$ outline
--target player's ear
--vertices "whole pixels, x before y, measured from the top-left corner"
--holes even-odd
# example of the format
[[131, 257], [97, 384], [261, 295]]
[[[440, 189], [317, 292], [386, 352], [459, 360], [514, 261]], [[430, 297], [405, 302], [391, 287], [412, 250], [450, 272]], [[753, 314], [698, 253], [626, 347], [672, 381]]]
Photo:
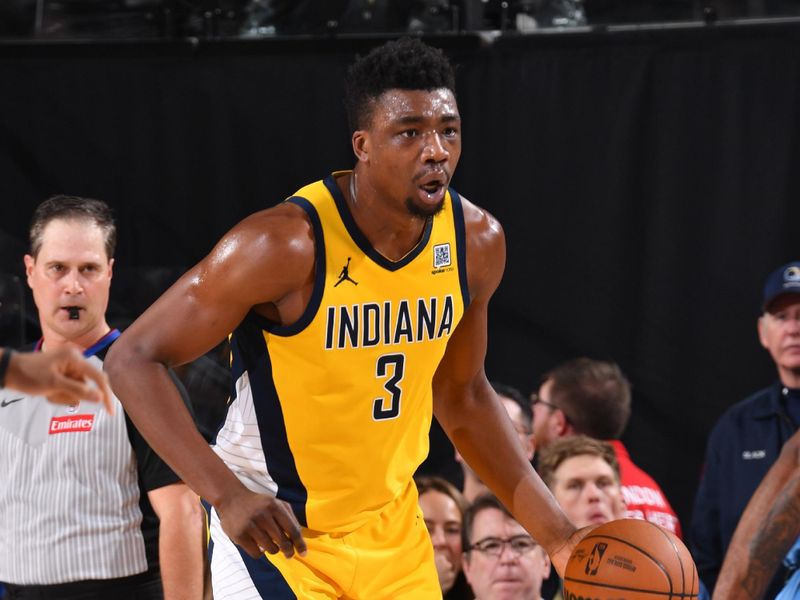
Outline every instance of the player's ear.
[[364, 130], [356, 130], [352, 136], [352, 145], [355, 156], [360, 161], [365, 162], [368, 160], [370, 147], [368, 133]]

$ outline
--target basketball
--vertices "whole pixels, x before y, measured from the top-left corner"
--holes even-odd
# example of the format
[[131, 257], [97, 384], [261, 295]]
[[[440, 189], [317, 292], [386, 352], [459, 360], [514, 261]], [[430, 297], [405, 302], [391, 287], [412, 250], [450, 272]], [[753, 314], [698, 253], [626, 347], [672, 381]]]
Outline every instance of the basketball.
[[576, 546], [567, 563], [564, 580], [564, 600], [692, 600], [698, 597], [699, 582], [695, 564], [687, 548], [676, 536], [645, 520], [624, 519], [610, 522], [595, 528]]

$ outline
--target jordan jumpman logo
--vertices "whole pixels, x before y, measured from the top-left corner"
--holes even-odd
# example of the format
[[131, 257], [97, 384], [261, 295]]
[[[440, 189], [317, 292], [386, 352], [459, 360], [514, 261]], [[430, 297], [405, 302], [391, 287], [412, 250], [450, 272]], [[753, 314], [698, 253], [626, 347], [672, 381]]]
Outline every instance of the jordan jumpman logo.
[[349, 266], [351, 258], [352, 257], [348, 257], [346, 265], [342, 269], [338, 277], [338, 281], [333, 285], [336, 287], [343, 282], [348, 281], [355, 285], [359, 284], [349, 276]]

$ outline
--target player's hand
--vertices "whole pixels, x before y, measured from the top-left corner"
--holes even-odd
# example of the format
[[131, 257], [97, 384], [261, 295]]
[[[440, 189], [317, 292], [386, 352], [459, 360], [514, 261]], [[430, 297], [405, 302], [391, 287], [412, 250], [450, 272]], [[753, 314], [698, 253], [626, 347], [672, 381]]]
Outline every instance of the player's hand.
[[77, 349], [70, 347], [63, 347], [47, 352], [23, 353], [15, 352], [11, 357], [6, 378], [6, 386], [32, 395], [44, 395], [51, 402], [73, 406], [84, 400], [103, 403], [107, 411], [113, 414], [114, 406], [107, 376], [91, 364]]
[[444, 591], [449, 590], [454, 585], [456, 577], [455, 567], [445, 553], [434, 551], [436, 569], [439, 580], [440, 586]]
[[266, 494], [258, 494], [243, 487], [215, 507], [220, 516], [222, 528], [232, 541], [240, 546], [253, 558], [259, 558], [264, 552], [274, 554], [280, 551], [288, 558], [292, 557], [296, 551], [303, 557], [306, 553], [306, 543], [302, 536], [300, 525], [286, 502]]

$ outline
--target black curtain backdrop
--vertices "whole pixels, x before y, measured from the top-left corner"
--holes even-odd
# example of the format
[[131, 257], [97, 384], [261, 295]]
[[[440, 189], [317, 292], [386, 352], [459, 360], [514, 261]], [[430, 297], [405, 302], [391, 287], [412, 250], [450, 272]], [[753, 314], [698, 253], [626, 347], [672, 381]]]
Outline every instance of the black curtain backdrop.
[[[507, 273], [491, 307], [487, 375], [531, 392], [542, 373], [561, 361], [581, 355], [616, 360], [634, 383], [634, 414], [624, 438], [635, 460], [661, 483], [687, 527], [708, 431], [724, 408], [775, 379], [774, 367], [757, 340], [755, 327], [763, 279], [770, 270], [800, 254], [795, 228], [799, 222], [800, 24], [768, 24], [502, 37], [492, 42], [478, 36], [429, 38], [458, 64], [458, 93], [464, 124], [464, 154], [453, 185], [468, 198], [493, 212], [505, 226], [508, 249]], [[383, 41], [374, 37], [352, 39], [90, 44], [0, 44], [0, 270], [20, 274], [27, 224], [34, 206], [50, 194], [65, 193], [101, 197], [114, 207], [121, 229], [111, 313], [120, 323], [134, 317], [173, 279], [208, 252], [216, 239], [247, 213], [276, 204], [305, 183], [353, 164], [341, 96], [343, 73], [355, 54]]]

